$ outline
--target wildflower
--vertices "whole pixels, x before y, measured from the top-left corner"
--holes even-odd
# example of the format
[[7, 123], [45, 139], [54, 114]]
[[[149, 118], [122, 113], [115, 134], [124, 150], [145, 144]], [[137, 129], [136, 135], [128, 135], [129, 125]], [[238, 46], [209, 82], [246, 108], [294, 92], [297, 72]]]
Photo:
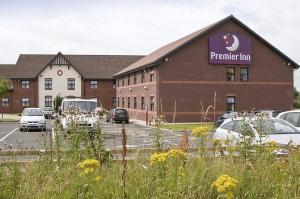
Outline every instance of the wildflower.
[[160, 163], [165, 163], [167, 159], [168, 155], [168, 153], [155, 153], [151, 155], [150, 160], [150, 165], [152, 165]]
[[211, 187], [215, 189], [219, 194], [227, 199], [232, 199], [233, 197], [233, 191], [236, 187], [238, 183], [239, 182], [235, 179], [229, 176], [224, 174], [219, 177], [212, 183]]
[[222, 144], [222, 140], [220, 139], [213, 139], [212, 142], [214, 147], [221, 146]]
[[268, 141], [265, 146], [267, 147], [267, 150], [271, 153], [278, 149], [278, 143], [276, 141], [270, 140], [272, 141]]
[[187, 155], [183, 150], [179, 149], [171, 149], [168, 153], [168, 155], [169, 157], [178, 158], [186, 159]]
[[211, 127], [207, 125], [202, 125], [204, 126], [197, 127], [192, 130], [192, 134], [195, 136], [199, 137], [203, 137], [207, 136], [212, 129]]
[[100, 164], [100, 162], [98, 160], [94, 159], [88, 159], [86, 160], [85, 160], [79, 163], [77, 166], [82, 169], [89, 168], [97, 168]]
[[95, 179], [96, 182], [98, 182], [103, 178], [100, 176], [96, 176]]
[[85, 160], [79, 163], [77, 166], [79, 168], [82, 170], [83, 170], [80, 175], [80, 176], [87, 175], [93, 173], [96, 168], [100, 165], [99, 161], [94, 159], [88, 159], [86, 160]]

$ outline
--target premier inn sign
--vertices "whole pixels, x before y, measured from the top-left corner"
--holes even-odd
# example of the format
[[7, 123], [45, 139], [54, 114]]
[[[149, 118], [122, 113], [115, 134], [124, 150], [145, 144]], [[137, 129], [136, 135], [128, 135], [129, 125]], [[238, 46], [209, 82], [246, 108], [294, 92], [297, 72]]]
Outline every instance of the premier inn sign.
[[251, 46], [251, 42], [250, 38], [247, 37], [238, 33], [218, 33], [208, 38], [210, 39], [209, 40], [209, 63], [214, 64], [236, 64], [247, 65], [252, 63]]

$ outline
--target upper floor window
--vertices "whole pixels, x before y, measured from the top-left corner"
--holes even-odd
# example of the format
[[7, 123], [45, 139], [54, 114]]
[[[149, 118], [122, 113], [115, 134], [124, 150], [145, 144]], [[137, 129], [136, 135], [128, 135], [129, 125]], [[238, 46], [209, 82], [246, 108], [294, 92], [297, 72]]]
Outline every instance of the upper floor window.
[[121, 86], [120, 85], [119, 79], [117, 79], [117, 87]]
[[144, 83], [145, 81], [145, 74], [143, 70], [141, 73], [141, 83]]
[[1, 103], [2, 107], [8, 107], [9, 105], [9, 99], [6, 97], [4, 97], [1, 99]]
[[116, 88], [116, 80], [114, 78], [113, 83], [113, 88]]
[[143, 97], [141, 97], [141, 110], [145, 110], [145, 98]]
[[134, 72], [134, 84], [138, 83], [137, 82], [136, 72], [135, 74]]
[[240, 70], [240, 81], [248, 81], [248, 67], [241, 67]]
[[75, 90], [75, 79], [73, 78], [68, 78], [68, 90]]
[[52, 78], [45, 78], [45, 90], [52, 90]]
[[154, 111], [154, 106], [155, 102], [154, 101], [154, 96], [150, 96], [150, 111]]
[[122, 85], [123, 87], [125, 83], [124, 82], [124, 77], [122, 77]]
[[130, 85], [130, 75], [128, 75], [127, 84], [128, 85]]
[[52, 96], [45, 96], [45, 107], [52, 107]]
[[150, 74], [150, 82], [154, 81], [154, 72], [153, 70]]
[[23, 97], [22, 100], [22, 107], [29, 107], [30, 104], [29, 99], [28, 97]]
[[29, 81], [27, 80], [22, 80], [21, 83], [21, 88], [29, 88]]
[[96, 80], [91, 80], [90, 83], [92, 89], [96, 89], [98, 86], [98, 81]]
[[235, 81], [235, 68], [233, 67], [227, 67], [226, 70], [226, 77], [227, 81]]
[[235, 96], [227, 96], [226, 99], [227, 111], [235, 111]]

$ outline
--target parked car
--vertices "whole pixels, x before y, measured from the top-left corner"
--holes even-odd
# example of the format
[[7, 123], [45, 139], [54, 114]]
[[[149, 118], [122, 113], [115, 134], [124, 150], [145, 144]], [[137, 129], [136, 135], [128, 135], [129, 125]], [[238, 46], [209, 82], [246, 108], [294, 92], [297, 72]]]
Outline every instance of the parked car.
[[260, 120], [261, 119], [250, 119], [239, 118], [235, 119], [228, 119], [219, 127], [215, 131], [213, 137], [215, 139], [227, 140], [228, 139], [232, 141], [232, 145], [234, 145], [244, 137], [242, 136], [249, 136], [253, 137], [253, 144], [262, 142], [265, 143], [271, 141], [275, 141], [279, 145], [288, 145], [286, 144], [300, 145], [300, 131], [289, 123], [281, 119], [277, 118], [272, 118]]
[[223, 124], [223, 123], [226, 119], [230, 119], [238, 116], [238, 112], [230, 111], [227, 112], [222, 115], [222, 116], [217, 119], [215, 123], [215, 127], [218, 127]]
[[43, 113], [41, 108], [25, 108], [21, 116], [20, 123], [20, 131], [22, 131], [26, 129], [28, 130], [31, 129], [38, 129], [42, 131], [45, 131], [46, 129], [46, 121]]
[[284, 120], [288, 122], [294, 126], [299, 130], [300, 130], [300, 110], [291, 110], [293, 111], [289, 111], [283, 112], [279, 114], [278, 114], [277, 118], [283, 119]]
[[44, 115], [46, 119], [52, 119], [54, 114], [55, 113], [53, 108], [49, 107], [46, 107], [42, 109]]
[[275, 118], [276, 116], [282, 112], [282, 110], [259, 110], [254, 113], [258, 114], [259, 113], [265, 115], [263, 116], [267, 116], [269, 118]]
[[129, 123], [129, 117], [128, 113], [126, 109], [116, 108], [114, 110], [113, 108], [110, 112], [110, 116], [112, 121], [117, 122], [124, 122]]

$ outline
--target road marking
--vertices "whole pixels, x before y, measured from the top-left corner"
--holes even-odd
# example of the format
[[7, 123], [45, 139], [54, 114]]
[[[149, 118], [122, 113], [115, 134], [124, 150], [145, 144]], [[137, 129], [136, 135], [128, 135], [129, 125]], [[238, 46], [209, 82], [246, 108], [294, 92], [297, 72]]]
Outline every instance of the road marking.
[[13, 133], [18, 129], [20, 128], [17, 128], [15, 129], [2, 138], [0, 139], [0, 143], [1, 142], [6, 138]]

